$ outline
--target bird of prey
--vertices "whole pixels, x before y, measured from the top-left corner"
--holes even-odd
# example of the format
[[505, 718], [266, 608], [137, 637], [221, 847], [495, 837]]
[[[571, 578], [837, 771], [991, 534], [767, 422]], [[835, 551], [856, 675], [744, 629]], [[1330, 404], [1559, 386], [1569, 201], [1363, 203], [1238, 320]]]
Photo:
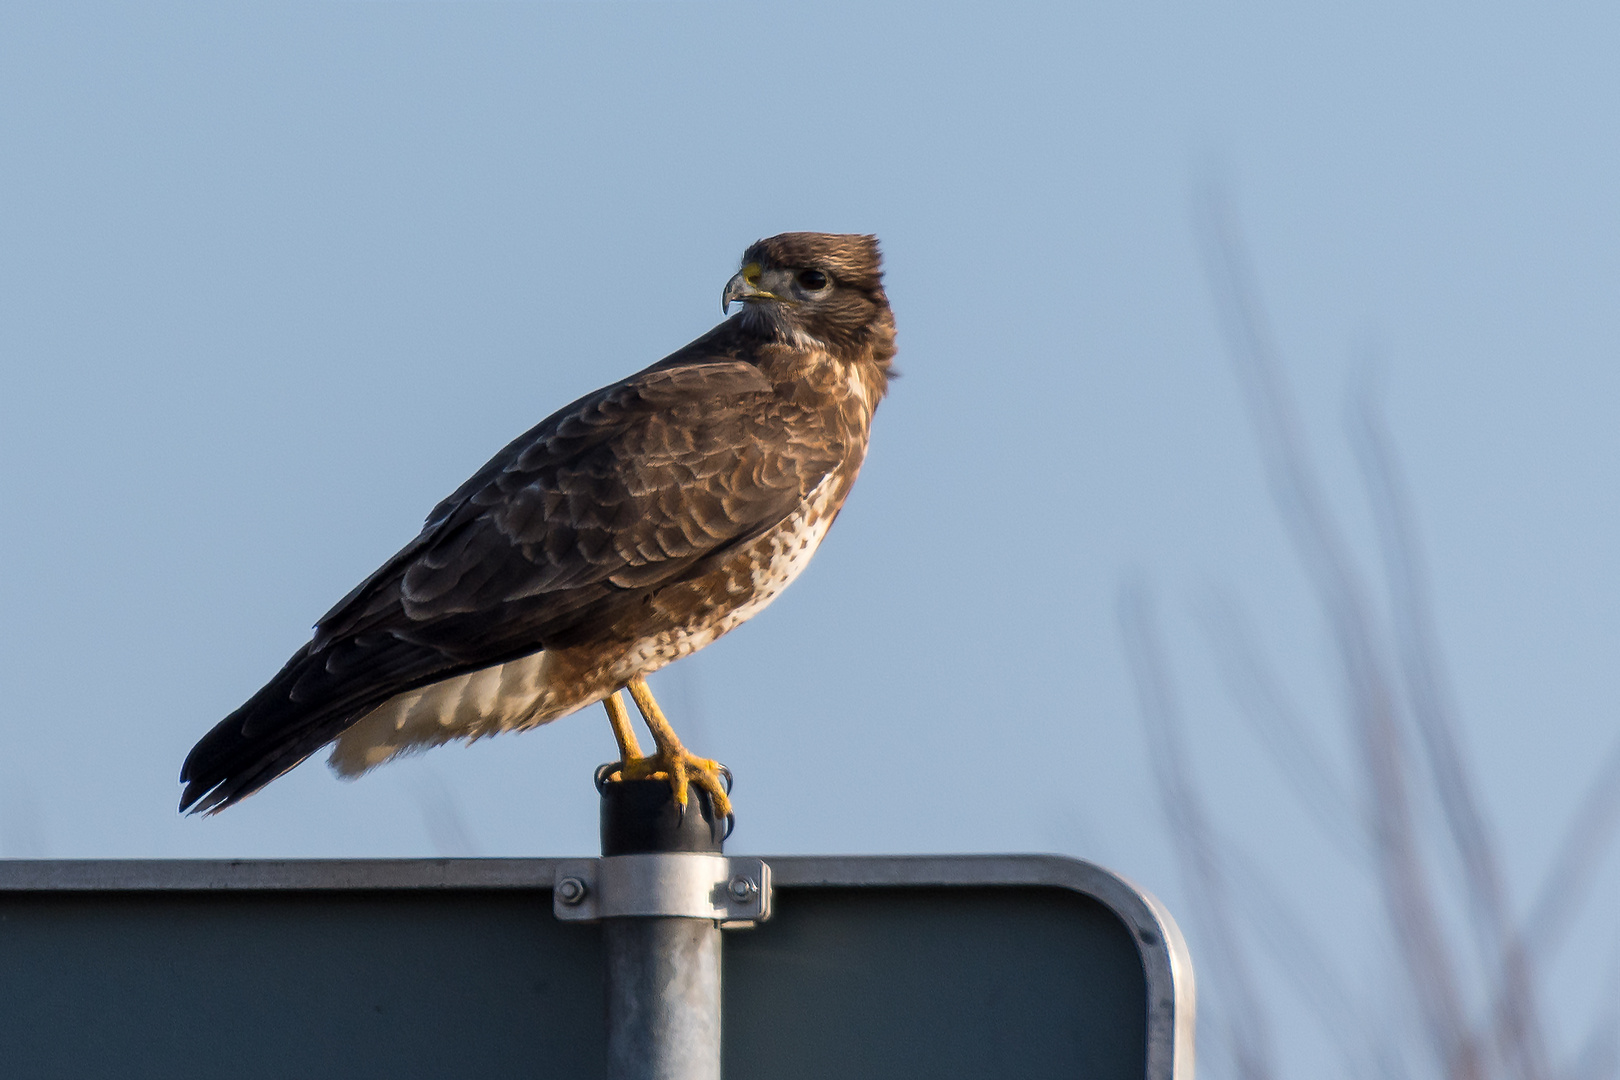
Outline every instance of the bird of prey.
[[[511, 443], [431, 512], [420, 535], [334, 606], [278, 675], [199, 740], [183, 763], [181, 811], [214, 813], [253, 793], [329, 743], [333, 770], [352, 777], [398, 755], [453, 741], [534, 727], [599, 701], [605, 705], [621, 757], [609, 779], [663, 778], [684, 808], [689, 782], [708, 793], [719, 815], [731, 813], [718, 763], [689, 753], [647, 689], [646, 675], [708, 644], [760, 611], [803, 570], [841, 508], [865, 457], [873, 412], [886, 392], [896, 340], [875, 236], [790, 232], [754, 243], [723, 290], [722, 309], [742, 308], [705, 335], [652, 366], [566, 406]], [[653, 737], [655, 752], [642, 756], [619, 692], [627, 688]]]

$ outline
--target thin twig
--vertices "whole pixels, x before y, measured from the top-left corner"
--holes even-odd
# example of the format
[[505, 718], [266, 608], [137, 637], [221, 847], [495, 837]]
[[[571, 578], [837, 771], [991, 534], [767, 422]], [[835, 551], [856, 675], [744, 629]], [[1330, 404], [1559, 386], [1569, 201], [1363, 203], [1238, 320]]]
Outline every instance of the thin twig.
[[1481, 965], [1496, 988], [1492, 1022], [1495, 1047], [1522, 1080], [1548, 1080], [1551, 1071], [1536, 1002], [1530, 961], [1513, 923], [1495, 841], [1476, 796], [1461, 752], [1452, 697], [1442, 668], [1426, 573], [1421, 561], [1408, 496], [1380, 419], [1369, 395], [1363, 392], [1352, 411], [1351, 438], [1360, 460], [1384, 557], [1396, 642], [1410, 709], [1448, 829], [1466, 876], [1465, 894]]
[[1282, 690], [1280, 680], [1267, 668], [1254, 641], [1254, 636], [1240, 606], [1228, 596], [1213, 595], [1195, 610], [1217, 668], [1237, 706], [1295, 796], [1315, 820], [1321, 831], [1346, 855], [1362, 863], [1368, 855], [1364, 834], [1359, 828], [1357, 810], [1346, 789], [1346, 782], [1328, 763], [1329, 755], [1315, 738], [1296, 707]]
[[1599, 1010], [1587, 1039], [1566, 1074], [1569, 1080], [1612, 1080], [1620, 1075], [1620, 954], [1611, 949], [1608, 975]]
[[1468, 1025], [1453, 960], [1420, 856], [1398, 721], [1396, 691], [1381, 659], [1368, 603], [1340, 529], [1334, 523], [1308, 459], [1296, 414], [1284, 386], [1277, 354], [1262, 314], [1257, 289], [1228, 204], [1217, 192], [1209, 192], [1199, 215], [1204, 250], [1230, 350], [1258, 437], [1274, 499], [1332, 629], [1348, 695], [1355, 734], [1370, 787], [1371, 833], [1385, 904], [1405, 968], [1443, 1074], [1451, 1080], [1472, 1080], [1483, 1075], [1483, 1063]]
[[1541, 963], [1550, 965], [1561, 944], [1566, 940], [1575, 922], [1575, 915], [1590, 894], [1603, 855], [1612, 848], [1620, 821], [1620, 740], [1616, 741], [1565, 829], [1555, 858], [1524, 927], [1527, 946]]
[[1235, 1067], [1241, 1080], [1270, 1080], [1275, 1074], [1266, 1015], [1238, 935], [1218, 847], [1189, 766], [1178, 705], [1165, 665], [1150, 601], [1142, 586], [1127, 587], [1120, 596], [1119, 615], [1126, 655], [1133, 674], [1150, 747], [1150, 757], [1161, 802], [1191, 894], [1200, 897], [1200, 919], [1207, 924], [1205, 947], [1213, 954], [1230, 990], [1227, 1031]]
[[1228, 841], [1221, 843], [1226, 871], [1236, 892], [1245, 899], [1241, 907], [1253, 932], [1337, 1045], [1351, 1075], [1372, 1076], [1388, 1072], [1390, 1056], [1378, 1038], [1378, 1028], [1365, 1014], [1307, 930], [1280, 899], [1280, 893], [1254, 859], [1245, 856], [1236, 845]]

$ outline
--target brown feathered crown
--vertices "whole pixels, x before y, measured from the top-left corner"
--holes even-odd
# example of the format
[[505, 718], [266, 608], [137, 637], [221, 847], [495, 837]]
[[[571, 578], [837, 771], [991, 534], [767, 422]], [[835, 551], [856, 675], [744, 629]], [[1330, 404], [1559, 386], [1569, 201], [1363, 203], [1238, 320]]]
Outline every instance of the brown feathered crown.
[[881, 295], [881, 255], [876, 236], [864, 234], [837, 234], [806, 232], [790, 232], [757, 241], [744, 252], [743, 263], [756, 262], [766, 266], [820, 269], [840, 283]]

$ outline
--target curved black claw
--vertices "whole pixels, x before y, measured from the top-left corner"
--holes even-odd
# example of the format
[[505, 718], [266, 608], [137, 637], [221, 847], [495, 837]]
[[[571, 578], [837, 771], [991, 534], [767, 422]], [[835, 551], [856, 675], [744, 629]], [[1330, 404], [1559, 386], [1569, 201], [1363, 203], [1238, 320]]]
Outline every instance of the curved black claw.
[[[723, 779], [725, 792], [728, 798], [733, 789], [734, 779], [733, 775], [727, 766], [722, 763], [716, 763], [718, 772]], [[729, 812], [726, 816], [727, 826], [725, 834], [721, 838], [722, 842], [729, 837], [735, 826], [735, 812]], [[685, 806], [680, 805], [680, 820], [684, 821]]]
[[[718, 771], [723, 779], [725, 790], [728, 797], [732, 793], [734, 780], [731, 770], [722, 763], [718, 763]], [[722, 843], [729, 838], [734, 830], [736, 822], [736, 816], [734, 812], [729, 812], [726, 816], [726, 826], [725, 831], [721, 838]]]

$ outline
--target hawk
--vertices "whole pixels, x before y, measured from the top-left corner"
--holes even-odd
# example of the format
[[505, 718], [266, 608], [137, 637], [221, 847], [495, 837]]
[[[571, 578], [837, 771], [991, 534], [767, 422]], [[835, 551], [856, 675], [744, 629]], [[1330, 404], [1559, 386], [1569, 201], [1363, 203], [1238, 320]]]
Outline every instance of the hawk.
[[[895, 333], [875, 236], [788, 232], [753, 244], [724, 289], [721, 309], [742, 308], [705, 335], [652, 366], [569, 404], [511, 443], [430, 513], [421, 534], [320, 618], [312, 637], [262, 689], [203, 736], [183, 762], [181, 812], [214, 813], [245, 798], [330, 743], [330, 767], [351, 778], [399, 755], [446, 743], [532, 728], [600, 701], [605, 706], [620, 755], [614, 778], [665, 778], [684, 808], [690, 782], [709, 794], [720, 816], [731, 812], [719, 765], [685, 749], [647, 687], [646, 675], [709, 644], [763, 609], [802, 571], [838, 514], [864, 461], [872, 417], [890, 382]], [[642, 755], [619, 691], [628, 690], [652, 736], [655, 752]]]

